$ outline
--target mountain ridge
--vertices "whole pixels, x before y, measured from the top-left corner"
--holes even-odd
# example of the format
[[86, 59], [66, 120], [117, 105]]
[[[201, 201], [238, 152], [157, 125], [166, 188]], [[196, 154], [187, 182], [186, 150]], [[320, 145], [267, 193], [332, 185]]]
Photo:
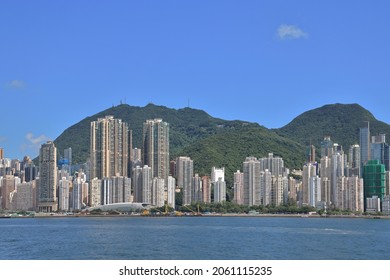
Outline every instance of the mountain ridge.
[[174, 109], [150, 103], [143, 107], [121, 104], [117, 106], [113, 106], [86, 118], [64, 130], [54, 141], [60, 153], [66, 148], [73, 147], [73, 163], [83, 163], [89, 158], [89, 151], [90, 123], [107, 115], [111, 115], [128, 123], [133, 132], [133, 147], [141, 147], [142, 127], [144, 121], [148, 119], [160, 118], [170, 124], [170, 155], [172, 160], [178, 156], [189, 156], [194, 160], [195, 172], [204, 175], [209, 174], [212, 166], [225, 167], [228, 181], [232, 182], [233, 172], [242, 168], [242, 163], [247, 156], [265, 157], [270, 153], [283, 157], [286, 166], [290, 168], [301, 168], [305, 161], [305, 154], [306, 146], [311, 143], [320, 149], [320, 143], [324, 136], [330, 136], [333, 141], [343, 145], [345, 151], [350, 145], [358, 143], [359, 128], [363, 121], [370, 121], [373, 134], [378, 133], [390, 134], [390, 126], [383, 122], [376, 120], [373, 114], [358, 104], [330, 104], [302, 113], [286, 125], [278, 129], [269, 129], [257, 123], [238, 120], [229, 121], [213, 117], [203, 110], [188, 108]]

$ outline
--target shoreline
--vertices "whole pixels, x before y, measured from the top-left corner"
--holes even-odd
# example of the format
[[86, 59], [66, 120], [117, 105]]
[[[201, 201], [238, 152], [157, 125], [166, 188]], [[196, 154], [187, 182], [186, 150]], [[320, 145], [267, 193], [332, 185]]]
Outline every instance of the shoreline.
[[235, 218], [307, 218], [311, 219], [315, 218], [320, 219], [381, 219], [390, 219], [390, 216], [349, 215], [332, 215], [322, 216], [318, 215], [296, 214], [242, 214], [228, 213], [226, 214], [213, 214], [191, 215], [173, 216], [175, 215], [114, 215], [110, 214], [104, 215], [48, 215], [22, 216], [4, 216], [0, 217], [0, 218], [66, 218], [111, 218], [115, 217], [120, 218], [184, 218], [182, 217], [201, 218], [207, 217], [214, 218], [218, 217]]

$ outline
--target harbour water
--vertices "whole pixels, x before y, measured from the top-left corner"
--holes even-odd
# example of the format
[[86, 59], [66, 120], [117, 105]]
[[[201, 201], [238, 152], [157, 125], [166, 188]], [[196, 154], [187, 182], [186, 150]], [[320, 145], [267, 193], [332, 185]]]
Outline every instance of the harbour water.
[[145, 217], [81, 217], [77, 218], [22, 218], [0, 219], [0, 259], [5, 260], [390, 260], [390, 219], [330, 218], [299, 218], [231, 217], [161, 217], [157, 218]]

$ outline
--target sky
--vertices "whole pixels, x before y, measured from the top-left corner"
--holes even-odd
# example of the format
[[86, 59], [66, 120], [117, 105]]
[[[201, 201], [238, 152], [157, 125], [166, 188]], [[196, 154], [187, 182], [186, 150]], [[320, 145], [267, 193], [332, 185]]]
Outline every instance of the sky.
[[47, 140], [54, 140], [67, 128], [85, 118], [122, 102], [135, 106], [143, 106], [152, 103], [178, 109], [188, 106], [206, 111], [212, 116], [229, 120], [242, 120], [256, 122], [269, 128], [278, 128], [287, 124], [303, 112], [333, 103], [358, 103], [370, 111], [380, 120], [390, 123], [389, 105], [390, 101], [390, 0], [365, 1], [321, 1], [195, 0], [96, 1], [84, 0], [38, 0], [34, 1], [2, 0], [0, 4], [0, 144], [7, 158], [22, 159], [24, 155], [37, 156], [40, 145]]

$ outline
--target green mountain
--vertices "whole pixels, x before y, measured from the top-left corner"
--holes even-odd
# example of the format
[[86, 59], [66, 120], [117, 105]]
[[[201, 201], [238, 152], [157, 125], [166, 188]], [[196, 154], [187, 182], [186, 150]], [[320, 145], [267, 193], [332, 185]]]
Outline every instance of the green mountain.
[[279, 135], [288, 138], [306, 146], [311, 143], [316, 146], [319, 151], [320, 145], [325, 136], [330, 136], [332, 141], [341, 145], [346, 152], [349, 149], [350, 145], [359, 144], [359, 130], [368, 120], [370, 124], [371, 135], [385, 134], [390, 135], [390, 126], [387, 124], [376, 119], [373, 114], [357, 104], [335, 104], [328, 105], [312, 110], [306, 112], [297, 117], [287, 125], [279, 129], [273, 130]]
[[210, 174], [212, 166], [225, 167], [228, 185], [231, 185], [233, 174], [236, 170], [242, 169], [242, 163], [247, 156], [265, 157], [270, 153], [283, 157], [286, 166], [290, 168], [301, 168], [305, 160], [305, 154], [306, 146], [311, 143], [319, 149], [324, 136], [330, 136], [333, 141], [342, 145], [346, 151], [351, 144], [359, 143], [359, 129], [365, 121], [370, 121], [372, 135], [383, 133], [390, 135], [390, 125], [375, 119], [373, 115], [358, 104], [338, 104], [328, 105], [303, 113], [287, 125], [279, 129], [268, 129], [256, 123], [241, 121], [228, 121], [212, 117], [204, 111], [188, 108], [178, 110], [150, 104], [144, 107], [136, 107], [123, 104], [108, 109], [86, 118], [65, 130], [55, 141], [58, 150], [61, 154], [65, 148], [72, 147], [74, 163], [85, 163], [89, 156], [90, 123], [104, 116], [111, 115], [128, 123], [133, 132], [133, 147], [141, 147], [142, 127], [145, 120], [159, 117], [170, 124], [170, 149], [171, 159], [181, 156], [189, 156], [194, 160], [195, 172], [204, 175]]
[[55, 141], [58, 150], [61, 154], [66, 147], [73, 147], [73, 163], [84, 163], [89, 157], [90, 122], [107, 115], [111, 115], [128, 123], [133, 132], [133, 147], [142, 147], [142, 125], [146, 119], [161, 118], [170, 124], [170, 149], [171, 159], [180, 156], [189, 156], [194, 159], [195, 171], [201, 175], [210, 174], [212, 166], [220, 167], [225, 166], [227, 173], [232, 172], [229, 176], [233, 176], [233, 172], [241, 168], [246, 156], [253, 156], [262, 157], [266, 156], [271, 152], [284, 158], [288, 166], [299, 167], [304, 159], [304, 147], [292, 140], [286, 138], [256, 123], [241, 121], [228, 121], [211, 117], [204, 111], [188, 108], [177, 110], [151, 104], [144, 107], [136, 107], [123, 104], [108, 109], [86, 118], [65, 130]]

